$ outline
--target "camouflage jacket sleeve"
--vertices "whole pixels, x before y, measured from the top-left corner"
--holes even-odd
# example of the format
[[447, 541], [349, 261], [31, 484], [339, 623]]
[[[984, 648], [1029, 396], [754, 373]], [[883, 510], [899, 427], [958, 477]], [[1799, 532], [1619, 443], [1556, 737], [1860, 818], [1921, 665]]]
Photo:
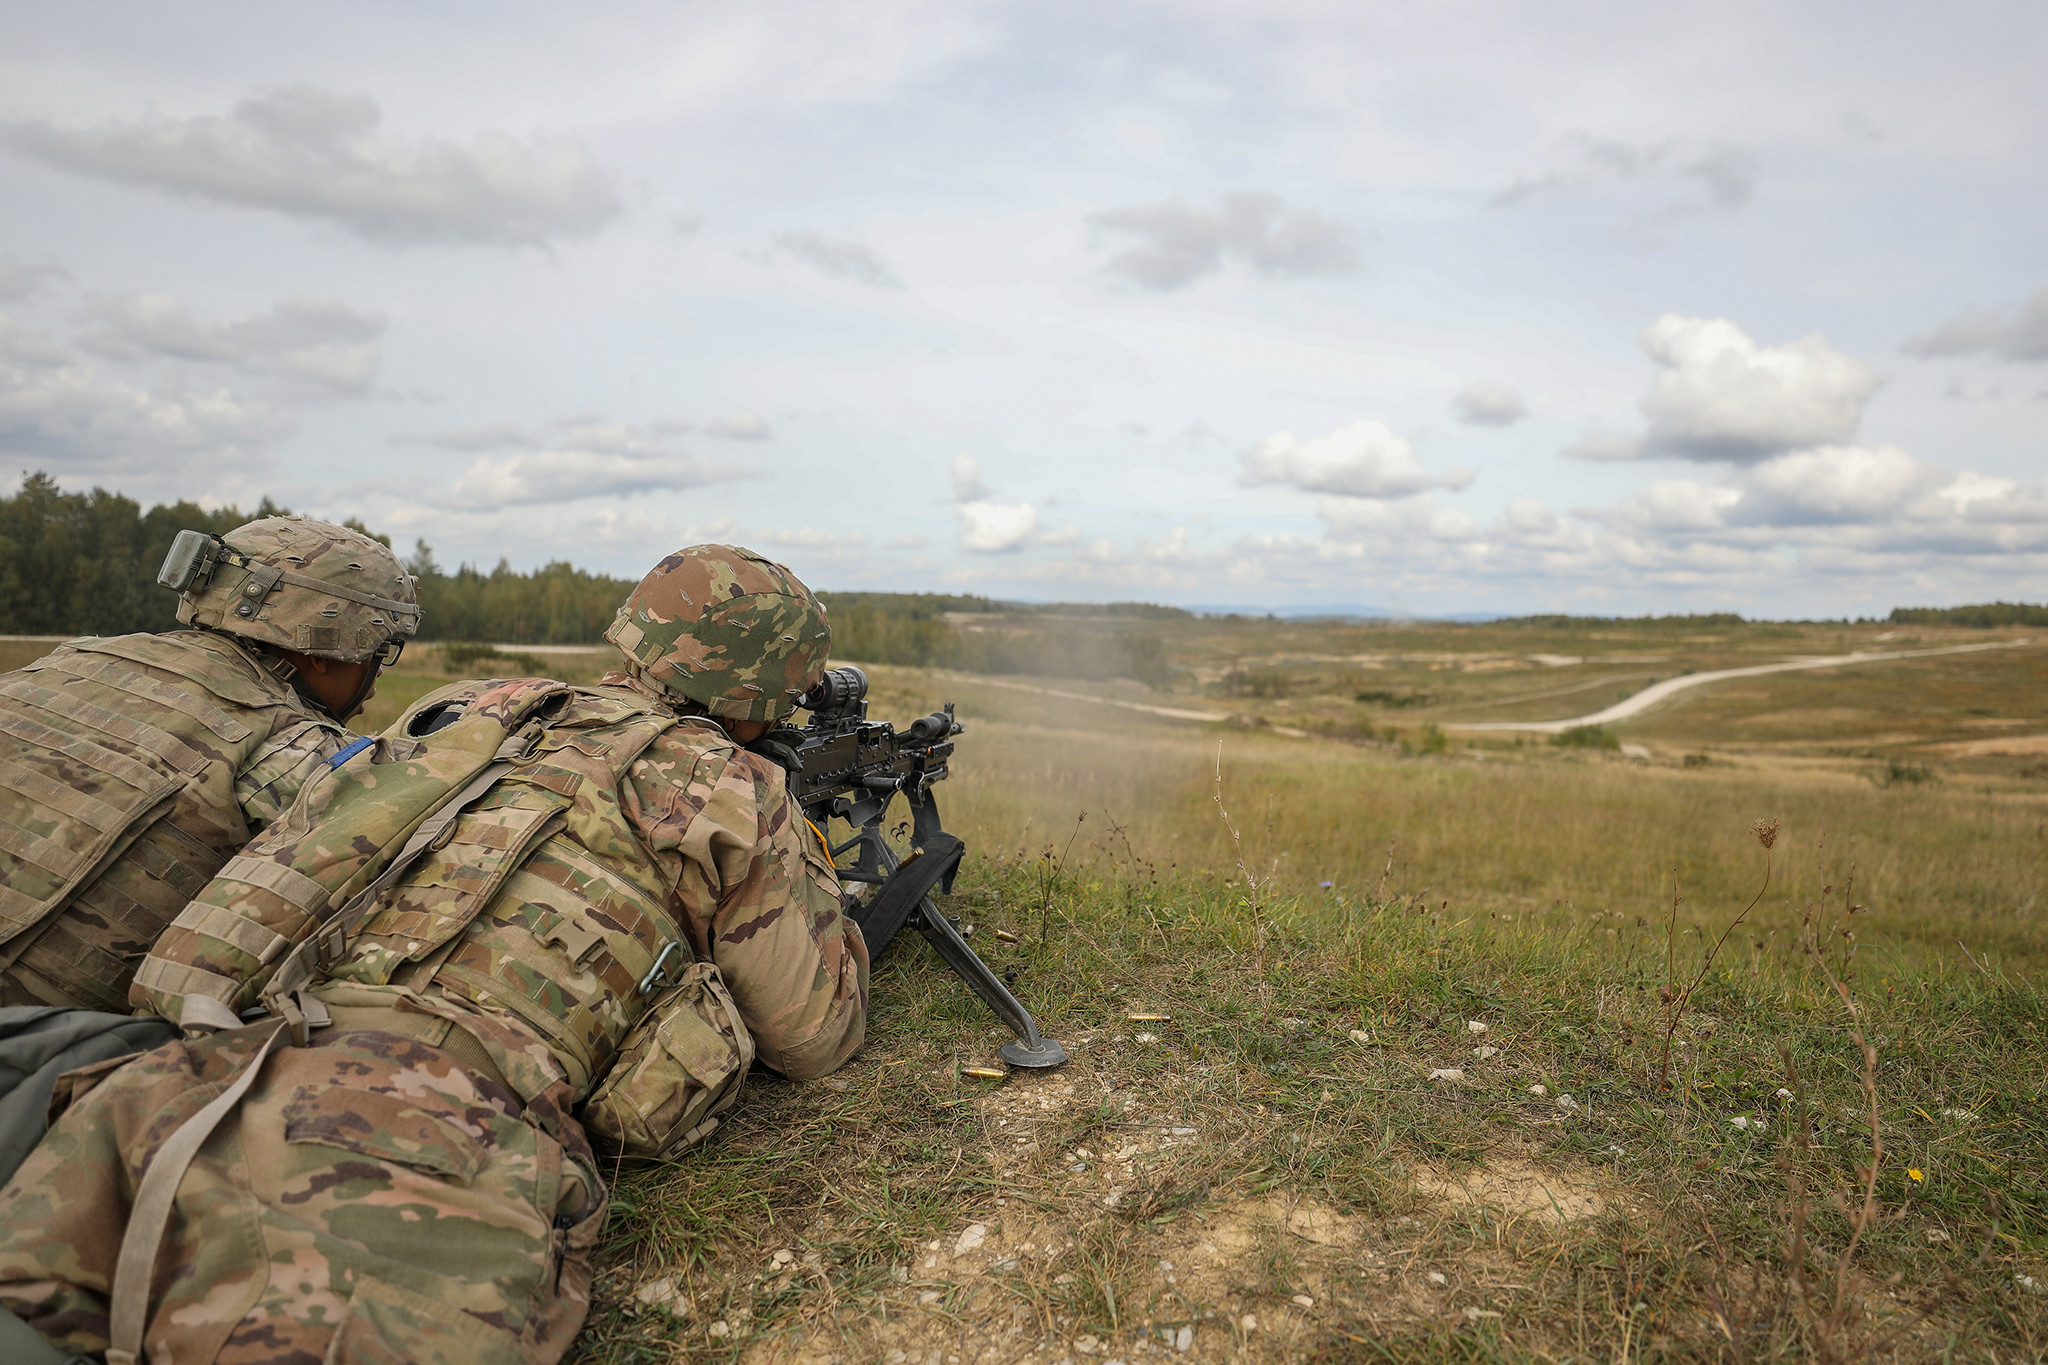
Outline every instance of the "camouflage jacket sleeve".
[[625, 793], [643, 835], [675, 879], [673, 900], [698, 959], [715, 963], [753, 1036], [760, 1059], [794, 1080], [820, 1077], [842, 1065], [864, 1038], [869, 962], [859, 929], [843, 912], [838, 881], [816, 838], [789, 797], [783, 772], [766, 759], [731, 747], [721, 734], [709, 745], [697, 722], [686, 721], [633, 765]]
[[235, 796], [253, 834], [262, 831], [290, 807], [301, 789], [351, 738], [336, 724], [309, 719], [282, 727], [260, 746], [235, 776]]

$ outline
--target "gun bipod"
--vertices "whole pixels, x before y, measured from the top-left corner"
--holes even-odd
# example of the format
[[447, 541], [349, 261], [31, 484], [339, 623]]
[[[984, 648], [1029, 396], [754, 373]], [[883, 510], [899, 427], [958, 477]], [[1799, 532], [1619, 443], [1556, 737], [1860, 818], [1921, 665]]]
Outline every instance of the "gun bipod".
[[901, 861], [878, 833], [868, 844], [886, 877], [877, 890], [852, 912], [873, 958], [880, 956], [904, 926], [915, 928], [949, 966], [1017, 1037], [997, 1050], [999, 1057], [1012, 1066], [1049, 1069], [1069, 1059], [1060, 1043], [1041, 1034], [1032, 1016], [968, 944], [961, 932], [933, 901], [931, 892], [950, 879], [966, 849], [960, 840], [949, 834], [936, 835], [908, 860]]

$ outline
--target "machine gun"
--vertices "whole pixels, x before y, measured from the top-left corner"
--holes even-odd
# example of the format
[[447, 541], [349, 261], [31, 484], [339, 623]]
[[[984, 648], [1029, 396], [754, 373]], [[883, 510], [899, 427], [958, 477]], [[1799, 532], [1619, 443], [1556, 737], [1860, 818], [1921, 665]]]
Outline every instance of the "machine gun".
[[[932, 787], [947, 776], [954, 737], [964, 731], [950, 704], [901, 730], [867, 718], [867, 678], [857, 667], [831, 668], [796, 704], [811, 713], [809, 724], [774, 729], [755, 745], [785, 766], [791, 795], [821, 831], [834, 816], [852, 826], [853, 837], [836, 846], [826, 841], [841, 881], [876, 888], [850, 910], [873, 957], [879, 957], [903, 927], [914, 928], [1017, 1036], [997, 1051], [1002, 1060], [1019, 1067], [1047, 1068], [1068, 1060], [1062, 1045], [1040, 1033], [1031, 1016], [965, 940], [960, 928], [937, 908], [931, 894], [950, 890], [965, 850], [964, 842], [943, 830]], [[901, 794], [911, 810], [911, 855], [901, 861], [883, 834], [889, 804]]]

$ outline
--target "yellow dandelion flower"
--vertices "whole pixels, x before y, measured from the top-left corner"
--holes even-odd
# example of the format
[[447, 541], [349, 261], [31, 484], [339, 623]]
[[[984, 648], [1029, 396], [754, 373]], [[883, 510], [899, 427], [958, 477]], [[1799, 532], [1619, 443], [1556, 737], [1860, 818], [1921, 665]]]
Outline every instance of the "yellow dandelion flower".
[[1917, 1183], [1923, 1182], [1924, 1178], [1923, 1172], [1917, 1168], [1909, 1168], [1908, 1173], [1911, 1180]]

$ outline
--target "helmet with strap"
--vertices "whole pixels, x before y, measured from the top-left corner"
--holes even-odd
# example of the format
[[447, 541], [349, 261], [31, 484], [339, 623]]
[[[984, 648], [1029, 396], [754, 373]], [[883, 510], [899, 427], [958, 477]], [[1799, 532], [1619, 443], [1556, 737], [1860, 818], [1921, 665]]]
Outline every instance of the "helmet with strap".
[[387, 665], [418, 630], [421, 614], [413, 579], [388, 546], [349, 528], [295, 516], [273, 516], [250, 522], [218, 538], [192, 529], [179, 532], [159, 574], [158, 583], [180, 593], [178, 621], [305, 654], [351, 663], [378, 657]]

